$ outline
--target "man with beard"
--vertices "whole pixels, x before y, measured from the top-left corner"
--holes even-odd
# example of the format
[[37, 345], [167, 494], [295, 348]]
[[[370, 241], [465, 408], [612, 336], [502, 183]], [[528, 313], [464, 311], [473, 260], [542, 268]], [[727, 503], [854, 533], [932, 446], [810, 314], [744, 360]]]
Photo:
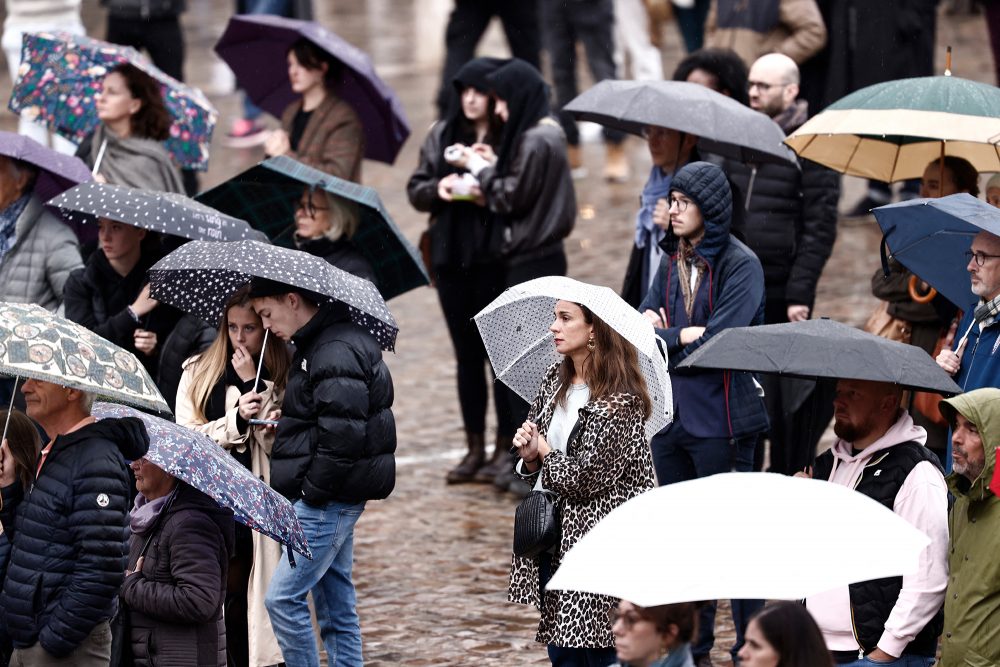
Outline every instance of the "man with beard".
[[[900, 407], [902, 388], [888, 383], [854, 380], [839, 380], [834, 401], [836, 441], [831, 449], [817, 458], [812, 476], [855, 489], [889, 508], [930, 537], [931, 543], [922, 551], [915, 574], [861, 582], [810, 597], [805, 601], [838, 665], [869, 665], [877, 661], [905, 665], [933, 665], [937, 641], [942, 628], [942, 608], [948, 577], [948, 499], [942, 470], [934, 454], [924, 446], [926, 431], [914, 425], [911, 416]], [[857, 544], [845, 548], [845, 558], [864, 557], [864, 533], [859, 531]]]

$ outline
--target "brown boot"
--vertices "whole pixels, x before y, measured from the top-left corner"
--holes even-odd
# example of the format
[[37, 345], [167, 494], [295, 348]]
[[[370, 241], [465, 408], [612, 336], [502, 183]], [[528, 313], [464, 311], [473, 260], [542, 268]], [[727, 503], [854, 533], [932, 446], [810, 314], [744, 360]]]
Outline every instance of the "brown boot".
[[447, 473], [446, 480], [448, 484], [457, 484], [474, 482], [477, 471], [483, 466], [485, 458], [485, 438], [483, 433], [467, 433], [467, 440], [468, 452], [457, 466]]
[[586, 177], [588, 172], [583, 163], [582, 148], [578, 145], [567, 145], [567, 156], [572, 178], [578, 180]]
[[627, 182], [630, 176], [630, 170], [628, 160], [622, 143], [616, 144], [608, 143], [606, 146], [606, 160], [603, 174], [606, 181], [614, 183], [622, 183]]
[[498, 433], [493, 452], [489, 462], [478, 470], [475, 476], [475, 481], [482, 483], [493, 483], [496, 477], [508, 468], [512, 466], [510, 450], [512, 446], [513, 435], [500, 435]]

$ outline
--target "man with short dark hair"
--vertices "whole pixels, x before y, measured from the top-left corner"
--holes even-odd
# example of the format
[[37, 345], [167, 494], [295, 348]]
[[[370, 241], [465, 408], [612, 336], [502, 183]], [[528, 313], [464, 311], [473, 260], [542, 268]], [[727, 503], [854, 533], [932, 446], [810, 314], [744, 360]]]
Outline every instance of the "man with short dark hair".
[[362, 665], [362, 643], [352, 576], [354, 527], [369, 500], [386, 498], [394, 487], [396, 434], [392, 411], [393, 385], [378, 342], [367, 330], [351, 322], [347, 306], [273, 281], [255, 279], [251, 286], [252, 306], [273, 335], [295, 344], [295, 355], [291, 366], [271, 454], [271, 486], [292, 502], [314, 556], [312, 560], [299, 559], [294, 566], [282, 559], [271, 581], [265, 602], [285, 663], [299, 667], [319, 667], [319, 659], [306, 596], [312, 590], [321, 634], [330, 667]]
[[15, 476], [15, 465], [5, 442], [0, 450], [0, 521], [12, 547], [0, 605], [14, 649], [10, 664], [25, 667], [65, 664], [81, 667], [107, 667], [111, 654], [111, 621], [125, 569], [123, 537], [129, 508], [131, 482], [125, 464], [146, 454], [149, 436], [138, 418], [95, 420], [90, 414], [92, 395], [52, 383], [29, 379], [22, 386], [28, 415], [53, 437], [41, 453], [31, 489], [24, 489]]
[[951, 545], [949, 560], [950, 575], [945, 603], [941, 658], [941, 667], [963, 667], [969, 664], [1000, 664], [1000, 560], [996, 557], [1000, 549], [1000, 483], [996, 473], [997, 451], [1000, 446], [1000, 388], [983, 388], [940, 402], [941, 410], [953, 427], [953, 473], [947, 477], [948, 486], [955, 499], [949, 522]]
[[[857, 667], [885, 662], [894, 664], [929, 667], [934, 663], [937, 639], [941, 629], [941, 609], [947, 584], [948, 512], [947, 488], [936, 456], [924, 446], [926, 434], [900, 406], [902, 390], [898, 385], [858, 380], [839, 380], [836, 393], [834, 431], [838, 438], [831, 449], [817, 458], [812, 476], [855, 489], [886, 506], [929, 536], [930, 544], [920, 553], [917, 571], [910, 575], [860, 582], [810, 597], [805, 601], [837, 663]], [[859, 534], [858, 554], [845, 553], [845, 558], [863, 558], [864, 534]]]

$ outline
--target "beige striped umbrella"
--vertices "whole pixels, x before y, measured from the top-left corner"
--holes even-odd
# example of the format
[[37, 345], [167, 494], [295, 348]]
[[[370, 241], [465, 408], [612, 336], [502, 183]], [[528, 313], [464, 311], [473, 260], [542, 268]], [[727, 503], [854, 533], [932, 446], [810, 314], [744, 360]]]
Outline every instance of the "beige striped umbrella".
[[812, 160], [842, 173], [888, 182], [921, 177], [926, 166], [933, 160], [949, 155], [966, 159], [980, 172], [1000, 172], [1000, 88], [948, 75], [897, 80], [870, 86], [844, 97], [810, 120], [784, 140], [801, 158]]

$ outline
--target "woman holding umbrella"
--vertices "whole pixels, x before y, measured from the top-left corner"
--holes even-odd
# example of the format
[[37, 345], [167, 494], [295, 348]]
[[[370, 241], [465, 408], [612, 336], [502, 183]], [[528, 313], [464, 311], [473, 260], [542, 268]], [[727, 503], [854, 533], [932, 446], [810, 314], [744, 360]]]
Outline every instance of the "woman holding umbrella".
[[[176, 423], [206, 434], [229, 452], [266, 484], [270, 478], [270, 453], [274, 437], [274, 429], [248, 423], [255, 418], [277, 419], [289, 366], [289, 355], [284, 341], [272, 337], [264, 350], [265, 332], [260, 319], [251, 307], [247, 289], [242, 289], [231, 298], [223, 316], [216, 339], [205, 352], [186, 361], [176, 401]], [[253, 664], [278, 664], [281, 656], [263, 605], [267, 585], [281, 556], [280, 545], [266, 537], [251, 532], [249, 528], [237, 526], [234, 561], [227, 598], [226, 626], [230, 652], [237, 655], [255, 654]], [[258, 392], [258, 368], [264, 387]], [[258, 653], [266, 654], [263, 660], [255, 660]]]
[[341, 79], [341, 64], [306, 38], [299, 38], [287, 52], [288, 74], [292, 89], [300, 98], [289, 105], [281, 116], [282, 128], [273, 132], [264, 144], [267, 156], [287, 155], [322, 171], [344, 179], [360, 183], [362, 158], [365, 153], [364, 131], [357, 114], [349, 104], [333, 93], [333, 87]]
[[432, 214], [429, 229], [431, 267], [456, 356], [459, 399], [466, 433], [468, 452], [459, 464], [446, 475], [447, 483], [464, 483], [476, 480], [490, 482], [509, 462], [507, 451], [517, 425], [510, 418], [509, 402], [501, 394], [495, 397], [498, 427], [493, 456], [485, 467], [485, 434], [487, 401], [486, 352], [471, 318], [504, 290], [503, 265], [498, 256], [501, 226], [482, 201], [458, 194], [464, 180], [460, 172], [443, 158], [444, 148], [458, 142], [465, 145], [482, 144], [497, 149], [502, 124], [495, 114], [495, 102], [489, 95], [490, 86], [485, 77], [505, 62], [494, 58], [478, 58], [469, 62], [458, 71], [452, 83], [448, 117], [431, 129], [421, 149], [419, 165], [410, 178], [407, 188], [410, 203], [418, 210]]
[[225, 625], [223, 610], [228, 564], [234, 541], [232, 510], [224, 508], [204, 493], [176, 478], [143, 457], [130, 463], [138, 493], [129, 519], [131, 531], [128, 566], [119, 597], [127, 608], [132, 665], [139, 667], [160, 664], [194, 667], [223, 667], [227, 666]]
[[97, 101], [97, 114], [101, 122], [93, 133], [80, 144], [77, 154], [94, 172], [97, 180], [151, 190], [184, 193], [180, 175], [163, 143], [169, 136], [171, 120], [161, 95], [160, 84], [133, 64], [124, 63], [115, 67], [105, 76]]
[[652, 404], [634, 346], [587, 308], [571, 301], [557, 300], [550, 330], [562, 361], [550, 367], [529, 410], [529, 418], [516, 433], [513, 441], [520, 458], [516, 473], [536, 489], [556, 493], [560, 538], [552, 548], [534, 557], [513, 556], [508, 597], [513, 602], [536, 605], [542, 611], [536, 641], [547, 644], [552, 665], [606, 665], [615, 661], [615, 640], [608, 614], [617, 602], [613, 598], [587, 593], [546, 589], [546, 584], [568, 550], [611, 510], [654, 486], [654, 473], [643, 422], [652, 414]]
[[323, 258], [333, 266], [379, 285], [374, 270], [369, 262], [350, 240], [358, 229], [360, 210], [354, 202], [331, 195], [321, 188], [310, 187], [305, 189], [295, 211], [295, 226], [294, 241], [298, 249]]

